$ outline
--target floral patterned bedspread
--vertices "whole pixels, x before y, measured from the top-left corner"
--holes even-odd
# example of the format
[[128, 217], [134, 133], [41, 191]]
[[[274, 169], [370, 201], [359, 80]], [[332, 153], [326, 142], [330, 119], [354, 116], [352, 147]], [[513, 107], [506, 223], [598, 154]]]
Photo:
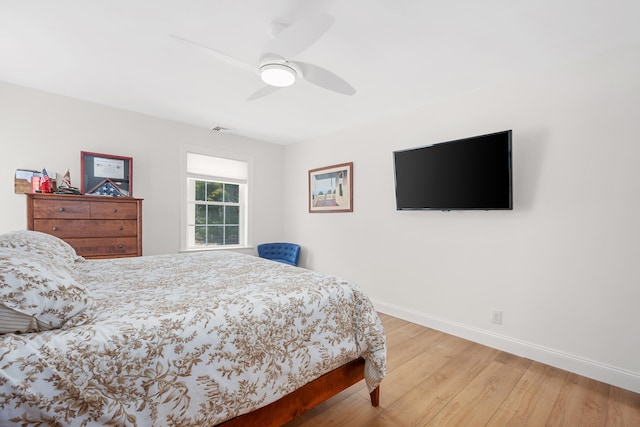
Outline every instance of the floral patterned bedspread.
[[358, 287], [338, 278], [246, 255], [225, 251], [105, 260], [79, 261], [74, 265], [78, 280], [86, 286], [98, 305], [97, 317], [85, 325], [36, 333], [0, 335], [0, 425], [40, 426], [45, 425], [200, 426], [213, 425], [265, 405], [358, 356], [365, 357], [365, 377], [370, 390], [376, 387], [385, 375], [386, 343], [382, 325], [371, 303]]

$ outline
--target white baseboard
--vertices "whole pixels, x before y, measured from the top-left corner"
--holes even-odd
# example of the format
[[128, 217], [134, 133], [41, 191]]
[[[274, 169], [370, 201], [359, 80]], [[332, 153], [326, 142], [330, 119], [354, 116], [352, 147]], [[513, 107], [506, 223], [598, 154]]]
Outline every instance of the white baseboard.
[[640, 373], [629, 371], [535, 344], [516, 339], [485, 330], [458, 323], [394, 305], [372, 300], [376, 309], [380, 312], [478, 343], [564, 370], [638, 393], [640, 393]]

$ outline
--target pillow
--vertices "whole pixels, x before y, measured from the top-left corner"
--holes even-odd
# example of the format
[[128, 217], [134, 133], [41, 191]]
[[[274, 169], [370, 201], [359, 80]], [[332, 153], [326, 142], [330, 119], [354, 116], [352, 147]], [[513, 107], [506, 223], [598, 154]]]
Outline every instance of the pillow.
[[34, 317], [12, 309], [0, 302], [0, 334], [11, 333], [32, 332], [36, 332], [53, 329], [50, 325], [45, 324], [39, 321]]
[[72, 264], [76, 261], [85, 259], [76, 254], [75, 249], [65, 241], [57, 237], [42, 232], [27, 230], [22, 230], [3, 234], [0, 234], [0, 248], [12, 248], [34, 253], [42, 257], [46, 257], [55, 261], [60, 265], [65, 265]]
[[37, 332], [43, 330], [58, 328], [68, 328], [86, 323], [92, 319], [95, 306], [93, 299], [84, 287], [74, 279], [70, 271], [57, 265], [55, 260], [39, 256], [34, 252], [25, 251], [21, 249], [0, 248], [0, 304], [3, 308], [4, 315], [0, 317], [0, 333], [17, 332]]

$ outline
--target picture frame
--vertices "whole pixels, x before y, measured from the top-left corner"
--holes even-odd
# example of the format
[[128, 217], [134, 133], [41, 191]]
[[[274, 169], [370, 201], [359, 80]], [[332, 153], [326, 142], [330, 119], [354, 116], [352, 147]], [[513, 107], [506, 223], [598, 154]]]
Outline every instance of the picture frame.
[[308, 175], [308, 205], [310, 213], [351, 212], [353, 212], [353, 162], [350, 162], [309, 170]]
[[[81, 176], [82, 176], [80, 193], [85, 194], [92, 194], [99, 189], [103, 188], [106, 183], [109, 186], [114, 186], [116, 191], [111, 192], [113, 196], [133, 196], [133, 184], [132, 167], [133, 159], [129, 157], [91, 152], [81, 151]], [[99, 191], [94, 194], [105, 195], [105, 193]]]

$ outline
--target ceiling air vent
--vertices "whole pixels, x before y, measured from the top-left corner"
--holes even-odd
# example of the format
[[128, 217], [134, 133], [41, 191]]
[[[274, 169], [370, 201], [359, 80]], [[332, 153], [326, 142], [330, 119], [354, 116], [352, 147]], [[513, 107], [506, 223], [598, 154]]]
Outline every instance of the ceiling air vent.
[[230, 133], [231, 130], [228, 128], [226, 128], [218, 125], [214, 127], [210, 130], [221, 133], [226, 133], [224, 134]]

